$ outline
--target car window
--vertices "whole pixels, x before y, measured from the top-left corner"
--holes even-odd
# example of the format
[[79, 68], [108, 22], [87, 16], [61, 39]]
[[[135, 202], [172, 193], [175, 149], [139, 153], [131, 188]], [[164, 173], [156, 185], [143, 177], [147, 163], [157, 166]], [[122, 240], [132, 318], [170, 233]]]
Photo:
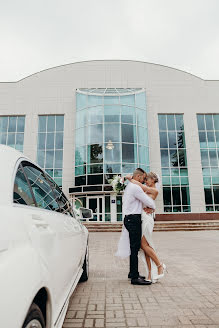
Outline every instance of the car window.
[[60, 212], [64, 214], [69, 215], [73, 217], [75, 217], [74, 213], [73, 212], [71, 204], [63, 192], [49, 175], [46, 174], [47, 179], [49, 180], [54, 193], [55, 199], [59, 205], [60, 209]]
[[19, 166], [16, 175], [14, 183], [13, 200], [14, 203], [22, 204], [24, 205], [35, 206], [35, 203], [33, 198], [27, 181], [22, 168], [20, 164]]
[[32, 166], [33, 165], [28, 165], [24, 164], [23, 166], [25, 175], [26, 175], [29, 181], [38, 207], [49, 210], [58, 211], [60, 210], [59, 206], [56, 200], [55, 199], [53, 191], [49, 182], [46, 178], [43, 172], [37, 168]]

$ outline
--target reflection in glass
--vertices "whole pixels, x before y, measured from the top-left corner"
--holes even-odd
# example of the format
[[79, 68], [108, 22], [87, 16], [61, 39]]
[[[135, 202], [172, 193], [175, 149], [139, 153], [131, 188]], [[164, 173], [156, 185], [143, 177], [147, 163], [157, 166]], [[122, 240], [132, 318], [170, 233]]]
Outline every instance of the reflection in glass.
[[119, 143], [117, 143], [113, 144], [114, 148], [113, 149], [109, 149], [107, 148], [107, 144], [105, 144], [105, 161], [106, 163], [117, 162], [121, 162], [121, 147]]
[[[123, 124], [122, 125], [122, 142], [135, 143], [136, 141], [136, 127], [135, 125]], [[144, 132], [145, 134], [145, 129]]]
[[123, 143], [122, 146], [122, 162], [131, 163], [137, 163], [137, 149], [136, 144], [127, 144]]
[[101, 144], [92, 144], [94, 145], [89, 145], [88, 148], [88, 164], [92, 163], [96, 163], [103, 162], [103, 149]]
[[110, 140], [113, 142], [121, 142], [121, 135], [120, 128], [120, 124], [115, 124], [117, 123], [112, 124], [112, 123], [110, 124], [105, 124], [105, 142], [108, 142]]

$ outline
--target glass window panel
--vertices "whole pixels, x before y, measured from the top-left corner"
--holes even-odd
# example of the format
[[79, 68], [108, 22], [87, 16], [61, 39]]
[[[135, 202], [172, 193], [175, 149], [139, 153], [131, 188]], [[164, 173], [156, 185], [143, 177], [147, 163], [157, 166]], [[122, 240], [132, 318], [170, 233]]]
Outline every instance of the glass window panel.
[[171, 176], [179, 176], [179, 169], [177, 168], [172, 168], [171, 171]]
[[216, 147], [215, 140], [214, 132], [207, 132], [208, 143], [208, 147], [211, 148], [215, 148]]
[[38, 131], [41, 132], [46, 132], [47, 118], [47, 116], [39, 116], [39, 126]]
[[219, 131], [217, 132], [215, 132], [216, 140], [217, 147], [219, 148]]
[[87, 113], [88, 115], [88, 124], [95, 124], [102, 123], [103, 121], [103, 108], [99, 106], [97, 107], [93, 107], [89, 108]]
[[218, 166], [218, 161], [216, 153], [216, 150], [209, 150], [210, 164], [212, 166]]
[[106, 213], [110, 213], [110, 196], [105, 196], [105, 211]]
[[54, 177], [62, 177], [62, 169], [55, 169], [54, 172]]
[[0, 117], [0, 132], [7, 132], [8, 128], [8, 119], [10, 118], [6, 117]]
[[164, 205], [170, 205], [172, 204], [171, 197], [171, 188], [169, 187], [164, 187], [163, 190], [163, 197]]
[[163, 177], [162, 180], [163, 185], [171, 185], [170, 178], [171, 177]]
[[181, 131], [185, 130], [184, 129], [183, 115], [177, 115], [179, 114], [175, 115], [176, 123], [176, 130]]
[[136, 124], [134, 123], [136, 123], [135, 112], [135, 108], [133, 107], [126, 106], [122, 106], [121, 109], [121, 119], [122, 123]]
[[204, 177], [203, 179], [204, 185], [209, 186], [207, 185], [211, 185], [211, 177]]
[[82, 147], [76, 147], [75, 154], [75, 165], [78, 166], [76, 165], [86, 164], [86, 147], [84, 146]]
[[99, 143], [101, 142], [102, 144], [103, 136], [103, 125], [101, 124], [97, 124], [99, 125], [92, 125], [88, 127], [88, 143], [91, 144]]
[[62, 178], [54, 178], [55, 183], [60, 187], [62, 186]]
[[147, 122], [146, 111], [139, 109], [136, 108], [135, 111], [136, 109], [137, 122], [138, 126], [142, 126], [145, 127], [147, 126]]
[[107, 124], [106, 122], [105, 127], [105, 142], [110, 142], [108, 141], [117, 142], [121, 142], [121, 141], [120, 124], [111, 124], [113, 123]]
[[180, 180], [179, 177], [171, 177], [171, 181], [172, 185], [179, 185], [180, 184]]
[[177, 147], [176, 138], [176, 133], [174, 132], [168, 132], [169, 147], [170, 148], [175, 148]]
[[56, 131], [64, 131], [64, 115], [56, 115]]
[[162, 167], [169, 167], [169, 157], [168, 150], [161, 150], [161, 163]]
[[147, 129], [146, 129], [142, 127], [138, 127], [137, 130], [138, 128], [138, 143], [141, 144], [148, 145], [148, 142]]
[[190, 205], [190, 204], [189, 188], [188, 187], [181, 187], [182, 199], [182, 205]]
[[75, 177], [75, 186], [86, 185], [86, 176], [81, 176], [79, 177]]
[[97, 175], [88, 175], [88, 185], [96, 185], [103, 184], [103, 177], [102, 173], [101, 175], [95, 174]]
[[162, 115], [160, 114], [158, 115], [159, 123], [159, 129], [162, 130], [167, 130], [167, 128], [166, 115]]
[[62, 168], [63, 152], [62, 150], [55, 150], [55, 157], [54, 168]]
[[117, 196], [116, 199], [117, 209], [117, 213], [122, 213], [122, 196]]
[[139, 145], [138, 148], [139, 159], [139, 163], [143, 164], [147, 164], [148, 163], [147, 154], [148, 156], [146, 149], [147, 151], [146, 147]]
[[204, 190], [205, 194], [205, 203], [208, 204], [213, 204], [212, 191], [210, 186], [210, 188], [206, 188], [205, 186]]
[[55, 148], [58, 149], [63, 149], [63, 133], [59, 133], [59, 132], [55, 134]]
[[115, 104], [119, 104], [119, 97], [117, 96], [104, 96], [104, 104], [110, 104], [108, 105]]
[[89, 95], [88, 96], [88, 106], [93, 106], [102, 105], [103, 103], [103, 96]]
[[181, 177], [180, 182], [181, 180], [181, 185], [188, 185], [189, 183], [188, 177]]
[[[121, 144], [113, 144], [114, 148], [113, 149], [109, 149], [107, 148], [108, 144], [105, 144], [105, 162], [110, 162], [108, 163], [115, 162], [121, 162]], [[133, 146], [132, 144], [131, 146]]]
[[137, 164], [122, 164], [122, 173], [125, 174], [129, 173], [132, 174], [136, 168]]
[[88, 161], [87, 159], [88, 164], [92, 163], [96, 163], [103, 162], [103, 146], [100, 144], [93, 144], [88, 146]]
[[198, 114], [197, 117], [198, 125], [198, 129], [201, 130], [205, 130], [205, 124], [204, 115], [202, 115]]
[[51, 115], [47, 117], [47, 132], [54, 132], [55, 130], [55, 116], [53, 115]]
[[86, 107], [87, 105], [87, 95], [79, 93], [77, 93], [76, 96], [76, 104], [77, 110], [79, 110]]
[[120, 103], [123, 105], [128, 105], [132, 106], [133, 105], [134, 107], [135, 103], [135, 95], [123, 95], [125, 96], [120, 96]]
[[82, 129], [77, 129], [76, 132], [76, 144], [77, 146], [84, 145], [85, 145], [86, 141], [85, 143], [86, 139], [86, 129], [84, 128], [80, 128]]
[[30, 189], [24, 174], [22, 169], [20, 165], [17, 172], [14, 183], [13, 200], [14, 203], [23, 204], [21, 205], [35, 206], [35, 205]]
[[38, 136], [38, 149], [45, 149], [46, 135], [46, 133], [39, 133]]
[[206, 132], [199, 132], [199, 137], [200, 147], [203, 148], [207, 148], [207, 145]]
[[44, 149], [42, 152], [42, 150], [38, 150], [37, 155], [37, 162], [40, 167], [44, 168], [45, 158], [45, 153]]
[[166, 169], [162, 168], [162, 176], [170, 176], [170, 169], [168, 168], [164, 168]]
[[214, 207], [212, 206], [206, 206], [206, 211], [214, 211]]
[[167, 132], [160, 132], [160, 148], [168, 148], [167, 136]]
[[188, 176], [188, 169], [186, 168], [180, 168], [180, 176]]
[[181, 212], [182, 210], [181, 206], [173, 206], [173, 212]]
[[143, 93], [139, 93], [135, 95], [135, 103], [136, 107], [142, 108], [145, 109], [146, 107], [146, 99], [145, 92], [141, 92]]
[[177, 132], [177, 142], [178, 148], [184, 148], [186, 147], [185, 140], [185, 135], [183, 131], [181, 132]]
[[201, 150], [201, 156], [202, 166], [209, 166], [209, 159], [208, 150]]
[[133, 163], [137, 163], [137, 149], [136, 144], [124, 144], [123, 142], [122, 147], [122, 162]]
[[178, 154], [177, 150], [170, 150], [170, 162], [171, 166], [179, 166], [178, 159]]
[[76, 128], [80, 128], [83, 127], [87, 125], [87, 110], [85, 109], [83, 110], [81, 110], [76, 113]]
[[182, 166], [187, 166], [187, 159], [186, 150], [184, 149], [179, 149], [178, 151], [179, 161], [179, 165]]
[[219, 168], [218, 167], [216, 168], [211, 168], [211, 175], [214, 177], [219, 177]]
[[103, 173], [103, 165], [101, 164], [96, 164], [94, 165], [88, 165], [87, 170], [88, 168], [88, 174], [90, 174]]
[[46, 146], [47, 149], [54, 149], [54, 133], [47, 133]]
[[121, 173], [121, 165], [119, 164], [105, 164], [104, 167], [104, 172], [107, 173]]
[[53, 168], [54, 156], [54, 151], [46, 151], [46, 162], [45, 167], [48, 168]]
[[10, 133], [8, 134], [7, 145], [11, 147], [15, 147], [15, 133]]
[[214, 204], [219, 204], [219, 186], [214, 186], [213, 189], [214, 200]]
[[79, 166], [75, 167], [75, 176], [78, 176], [86, 174], [86, 166]]
[[204, 176], [210, 176], [211, 175], [210, 168], [202, 168], [203, 177]]
[[23, 146], [24, 140], [24, 134], [22, 133], [17, 133], [16, 136], [16, 145], [20, 145]]
[[104, 106], [104, 118], [105, 122], [120, 122], [120, 117], [121, 107], [117, 105], [117, 106], [115, 105], [113, 106]]
[[219, 130], [219, 115], [218, 114], [214, 114], [216, 115], [213, 115], [214, 124], [214, 128], [215, 130]]
[[174, 115], [167, 115], [167, 122], [168, 130], [175, 130], [176, 129], [175, 124], [175, 120]]
[[181, 205], [181, 200], [180, 191], [180, 187], [172, 187], [172, 193], [173, 205]]
[[23, 116], [18, 116], [17, 121], [17, 132], [24, 132], [25, 122], [25, 117]]
[[11, 116], [10, 118], [9, 116], [9, 123], [8, 132], [16, 132], [16, 125], [17, 117], [15, 117]]
[[6, 146], [7, 138], [7, 133], [1, 133], [0, 136], [0, 142], [1, 144], [5, 144]]
[[206, 127], [207, 130], [213, 130], [213, 122], [212, 115], [205, 115]]
[[[135, 143], [136, 141], [136, 125], [134, 125], [122, 124], [122, 142]], [[145, 140], [141, 139], [142, 142], [138, 142], [140, 143], [144, 143], [143, 141]]]

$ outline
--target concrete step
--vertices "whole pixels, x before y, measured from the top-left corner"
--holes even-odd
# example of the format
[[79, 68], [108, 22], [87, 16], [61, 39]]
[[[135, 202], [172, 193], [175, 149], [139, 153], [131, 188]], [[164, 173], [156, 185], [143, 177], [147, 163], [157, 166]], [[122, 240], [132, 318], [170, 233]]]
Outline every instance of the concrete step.
[[[196, 231], [205, 230], [219, 230], [219, 220], [201, 220], [193, 221], [195, 220], [191, 221], [155, 221], [154, 231], [193, 231], [198, 230]], [[122, 228], [122, 222], [111, 223], [109, 222], [84, 222], [84, 224], [88, 229], [89, 231], [98, 232], [120, 232]]]

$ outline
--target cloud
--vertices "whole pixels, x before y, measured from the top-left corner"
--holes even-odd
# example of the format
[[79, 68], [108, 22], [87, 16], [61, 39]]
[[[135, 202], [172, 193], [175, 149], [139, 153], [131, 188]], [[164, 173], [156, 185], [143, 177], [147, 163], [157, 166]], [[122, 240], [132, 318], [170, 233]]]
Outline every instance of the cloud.
[[13, 0], [4, 1], [0, 0], [0, 81], [15, 81], [40, 70], [63, 64], [82, 60], [103, 59], [128, 59], [152, 62], [182, 69], [206, 79], [219, 79], [218, 51], [219, 47], [218, 37], [219, 33], [219, 23], [217, 15], [219, 11], [219, 4], [217, 0], [134, 0], [83, 0], [79, 1], [71, 0]]

